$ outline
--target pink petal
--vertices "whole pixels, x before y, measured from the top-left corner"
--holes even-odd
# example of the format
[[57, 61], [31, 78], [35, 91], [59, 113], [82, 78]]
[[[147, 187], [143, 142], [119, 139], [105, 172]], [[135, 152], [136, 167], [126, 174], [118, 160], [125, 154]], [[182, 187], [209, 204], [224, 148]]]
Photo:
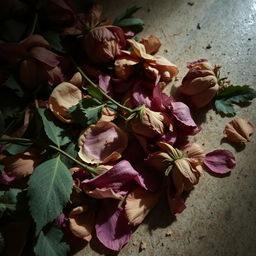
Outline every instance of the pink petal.
[[201, 130], [201, 128], [197, 126], [192, 117], [190, 111], [189, 107], [185, 104], [181, 102], [171, 102], [173, 116], [180, 122], [180, 127], [182, 131], [185, 135], [193, 135], [197, 133]]
[[112, 88], [110, 83], [111, 77], [107, 75], [99, 75], [99, 86], [103, 91], [111, 96], [112, 96]]
[[4, 171], [3, 170], [0, 174], [0, 184], [8, 185], [17, 178], [14, 177], [16, 176], [12, 176], [11, 173], [8, 173]]
[[112, 250], [117, 251], [121, 250], [124, 245], [130, 240], [132, 231], [130, 226], [128, 224], [128, 220], [126, 219], [124, 209], [120, 208], [118, 205], [119, 202], [115, 200], [106, 199], [102, 201], [102, 206], [99, 212], [96, 220], [96, 224], [95, 228], [97, 237], [102, 244], [108, 248]]
[[45, 64], [52, 68], [57, 66], [60, 63], [59, 56], [47, 49], [42, 47], [33, 47], [29, 52], [31, 57], [32, 57]]
[[204, 160], [204, 164], [213, 172], [219, 174], [225, 174], [231, 171], [236, 165], [236, 161], [234, 156], [231, 152], [227, 150], [223, 150], [219, 149], [220, 150], [215, 150], [207, 154]]
[[114, 166], [109, 170], [93, 179], [89, 180], [85, 180], [81, 183], [88, 187], [92, 188], [90, 189], [92, 190], [97, 188], [102, 189], [111, 189], [115, 192], [120, 192], [118, 193], [123, 194], [127, 192], [128, 187], [126, 186], [130, 181], [134, 180], [140, 185], [144, 188], [147, 189], [143, 179], [139, 174], [131, 165], [128, 161], [124, 160], [122, 160]]
[[90, 163], [105, 163], [108, 161], [114, 161], [120, 158], [122, 153], [127, 145], [127, 135], [119, 128], [115, 124], [111, 122], [100, 121], [97, 124], [89, 126], [86, 130], [82, 132], [81, 136], [79, 138], [78, 142], [80, 150], [78, 154], [81, 159], [85, 162]]

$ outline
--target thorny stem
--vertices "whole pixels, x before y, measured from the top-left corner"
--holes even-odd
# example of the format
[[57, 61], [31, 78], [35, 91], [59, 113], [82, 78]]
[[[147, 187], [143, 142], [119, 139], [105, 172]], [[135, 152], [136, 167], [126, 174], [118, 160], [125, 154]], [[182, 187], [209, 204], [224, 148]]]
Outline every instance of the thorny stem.
[[107, 94], [94, 83], [83, 71], [76, 63], [73, 59], [73, 62], [77, 69], [85, 79], [85, 80], [93, 86], [97, 88], [103, 96], [120, 108], [126, 111], [130, 114], [134, 112], [135, 111], [121, 104], [115, 100]]
[[14, 143], [18, 143], [16, 144], [23, 143], [32, 143], [36, 144], [41, 147], [54, 149], [56, 151], [67, 157], [82, 167], [89, 171], [92, 176], [94, 177], [97, 173], [97, 172], [95, 169], [95, 168], [89, 166], [83, 163], [71, 156], [67, 153], [61, 149], [55, 146], [50, 144], [51, 145], [43, 145], [33, 140], [25, 138], [18, 138], [15, 137], [11, 138], [2, 138], [0, 139], [0, 143], [5, 143], [3, 142], [10, 143], [8, 142]]

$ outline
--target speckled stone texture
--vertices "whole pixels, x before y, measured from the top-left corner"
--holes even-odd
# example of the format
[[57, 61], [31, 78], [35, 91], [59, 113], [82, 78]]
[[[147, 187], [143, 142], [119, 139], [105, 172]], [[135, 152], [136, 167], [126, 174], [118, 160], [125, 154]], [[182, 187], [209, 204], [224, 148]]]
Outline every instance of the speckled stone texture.
[[[237, 165], [230, 175], [223, 178], [214, 177], [206, 173], [195, 188], [189, 195], [186, 201], [187, 209], [175, 219], [170, 213], [164, 198], [133, 234], [131, 241], [120, 253], [112, 253], [105, 250], [94, 242], [78, 252], [77, 256], [115, 255], [166, 256], [252, 256], [256, 255], [256, 167], [255, 159], [256, 149], [256, 138], [255, 133], [250, 142], [243, 147], [231, 145], [221, 140], [225, 124], [232, 119], [216, 115], [213, 109], [209, 107], [198, 112], [194, 118], [202, 125], [202, 132], [192, 139], [202, 144], [206, 152], [219, 148], [231, 150], [235, 154], [237, 161]], [[192, 1], [176, 0], [106, 1], [102, 1], [104, 8], [104, 15], [113, 19], [125, 9], [134, 5], [143, 7], [135, 15], [145, 20], [145, 29], [138, 37], [146, 36], [153, 34], [159, 37], [162, 43], [159, 55], [163, 55], [181, 69], [178, 84], [186, 72], [186, 62], [204, 58], [208, 58], [212, 64], [220, 63], [223, 67], [221, 71], [222, 76], [228, 76], [234, 85], [240, 85], [248, 84], [255, 88], [256, 72], [256, 0], [196, 0]], [[256, 99], [249, 106], [242, 108], [236, 106], [237, 116], [256, 123]], [[141, 241], [145, 243], [145, 250], [139, 250]], [[212, 45], [210, 49], [206, 49], [208, 45]]]

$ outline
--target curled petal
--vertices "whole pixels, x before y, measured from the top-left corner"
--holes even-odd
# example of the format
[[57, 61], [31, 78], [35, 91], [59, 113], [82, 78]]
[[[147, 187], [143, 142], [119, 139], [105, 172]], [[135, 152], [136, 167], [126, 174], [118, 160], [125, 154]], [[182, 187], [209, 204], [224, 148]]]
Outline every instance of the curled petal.
[[10, 178], [13, 177], [16, 179], [20, 179], [25, 177], [31, 174], [36, 166], [41, 162], [40, 152], [36, 149], [30, 148], [28, 151], [15, 155], [6, 156], [0, 160], [5, 166], [4, 172], [5, 170], [5, 172]]
[[69, 216], [69, 224], [70, 230], [74, 235], [87, 241], [88, 243], [91, 239], [95, 221], [95, 215], [93, 211], [89, 209], [86, 205], [85, 205], [74, 208], [70, 213]]
[[150, 154], [148, 158], [145, 160], [146, 164], [153, 168], [154, 169], [159, 171], [164, 172], [168, 166], [168, 164], [164, 161], [170, 159], [170, 157], [167, 153], [163, 152], [155, 152], [151, 154]]
[[[213, 72], [212, 71], [200, 70], [196, 70], [194, 71], [190, 71], [184, 78], [182, 82], [182, 84], [179, 88], [179, 92], [185, 95], [192, 96], [190, 95], [195, 95], [204, 91], [211, 87], [215, 86], [217, 83], [217, 78]], [[198, 76], [193, 79], [191, 78], [194, 76]]]
[[49, 107], [53, 113], [60, 121], [64, 122], [69, 123], [72, 121], [69, 112], [68, 114], [68, 109], [73, 106], [79, 103], [80, 99], [81, 101], [83, 97], [82, 91], [79, 88], [72, 84], [67, 82], [64, 82], [55, 87], [51, 94], [49, 98]]
[[202, 148], [198, 143], [192, 142], [187, 142], [181, 149], [181, 151], [186, 154], [187, 154], [188, 158], [189, 158], [200, 163], [203, 163], [204, 157], [205, 159], [205, 154]]
[[125, 201], [125, 212], [129, 222], [130, 225], [136, 226], [140, 224], [144, 219], [151, 209], [155, 206], [159, 199], [160, 194], [147, 191], [141, 188], [136, 188], [130, 193], [128, 195]]
[[144, 59], [145, 60], [152, 60], [155, 58], [151, 55], [146, 53], [146, 50], [144, 45], [135, 41], [134, 39], [127, 39], [127, 41], [130, 45], [134, 51], [136, 55], [140, 58]]
[[197, 109], [201, 108], [205, 106], [212, 101], [212, 100], [216, 95], [219, 89], [219, 85], [217, 84], [214, 85], [216, 86], [211, 87], [204, 91], [196, 95], [189, 97], [188, 102], [190, 105], [196, 109]]
[[85, 162], [93, 164], [98, 163], [104, 163], [112, 161], [115, 161], [121, 157], [121, 154], [124, 150], [126, 148], [128, 139], [125, 133], [113, 123], [103, 121], [91, 126], [82, 132], [81, 136], [79, 137], [78, 144], [80, 149], [78, 154], [81, 159]]
[[155, 59], [151, 61], [148, 61], [147, 64], [148, 64], [153, 68], [157, 69], [161, 78], [162, 81], [167, 82], [171, 81], [172, 78], [176, 76], [179, 72], [179, 71], [178, 67], [174, 64], [170, 62], [165, 58], [161, 56], [154, 56]]
[[[198, 183], [198, 179], [194, 172], [193, 173], [192, 167], [190, 163], [187, 159], [183, 158], [175, 161], [175, 165], [182, 176], [189, 180], [189, 182], [193, 185]], [[175, 176], [174, 172], [176, 168], [174, 168], [173, 171], [173, 175]]]
[[97, 237], [102, 244], [108, 248], [112, 250], [117, 251], [121, 250], [124, 245], [130, 240], [132, 231], [127, 219], [125, 213], [124, 209], [118, 206], [118, 201], [109, 199], [105, 199], [102, 201], [102, 205], [97, 217], [96, 224], [95, 228]]
[[[111, 199], [113, 194], [112, 192], [121, 194], [125, 194], [127, 191], [127, 187], [126, 185], [130, 182], [134, 180], [135, 181], [142, 187], [146, 189], [148, 189], [147, 188], [139, 174], [131, 165], [128, 161], [124, 160], [122, 160], [114, 166], [109, 170], [99, 175], [93, 179], [83, 181], [82, 184], [85, 191], [91, 190], [92, 191], [97, 188], [97, 189], [101, 189], [101, 195], [105, 197], [105, 198], [109, 196], [106, 195], [110, 195]], [[109, 189], [113, 190], [111, 191], [107, 189]], [[104, 193], [105, 190], [105, 195]]]
[[223, 150], [219, 149], [220, 150], [215, 150], [211, 152], [206, 154], [206, 156], [204, 160], [204, 165], [208, 167], [212, 172], [219, 174], [225, 174], [231, 171], [236, 165], [236, 161], [234, 156], [231, 152], [227, 150]]
[[32, 35], [26, 38], [22, 41], [19, 44], [27, 50], [27, 51], [34, 47], [39, 47], [50, 48], [50, 44], [40, 35], [37, 34], [33, 35]]
[[114, 66], [115, 64], [115, 72], [117, 77], [122, 79], [127, 80], [135, 71], [136, 66], [139, 62], [139, 59], [136, 57], [127, 55], [127, 56], [117, 58], [115, 61]]
[[48, 66], [53, 68], [57, 66], [60, 63], [59, 56], [47, 49], [43, 47], [33, 47], [29, 52], [30, 57], [32, 57], [44, 64], [48, 65]]
[[84, 80], [80, 72], [76, 72], [68, 82], [80, 88], [81, 88], [84, 81]]
[[185, 104], [181, 102], [171, 102], [172, 110], [173, 112], [173, 116], [180, 122], [180, 127], [183, 133], [187, 135], [193, 135], [200, 131], [200, 129], [196, 124], [193, 119], [191, 115], [189, 107]]
[[142, 38], [140, 42], [141, 43], [145, 46], [146, 53], [150, 54], [154, 54], [158, 51], [161, 46], [161, 42], [160, 42], [159, 38], [155, 37], [157, 36], [151, 35], [145, 38]]
[[240, 118], [236, 118], [228, 123], [225, 127], [224, 130], [224, 134], [226, 138], [230, 141], [235, 142], [248, 142], [250, 141], [250, 137], [253, 133], [255, 129], [255, 126], [250, 122], [244, 119]]

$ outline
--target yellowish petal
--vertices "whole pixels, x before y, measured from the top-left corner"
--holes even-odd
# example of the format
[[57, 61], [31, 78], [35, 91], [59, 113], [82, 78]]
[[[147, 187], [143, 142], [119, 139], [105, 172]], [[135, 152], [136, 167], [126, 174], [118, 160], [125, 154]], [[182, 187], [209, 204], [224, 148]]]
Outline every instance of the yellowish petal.
[[139, 225], [154, 206], [155, 206], [159, 199], [160, 194], [147, 191], [141, 188], [135, 188], [127, 197], [125, 203], [125, 212], [129, 222], [131, 225], [135, 226]]

